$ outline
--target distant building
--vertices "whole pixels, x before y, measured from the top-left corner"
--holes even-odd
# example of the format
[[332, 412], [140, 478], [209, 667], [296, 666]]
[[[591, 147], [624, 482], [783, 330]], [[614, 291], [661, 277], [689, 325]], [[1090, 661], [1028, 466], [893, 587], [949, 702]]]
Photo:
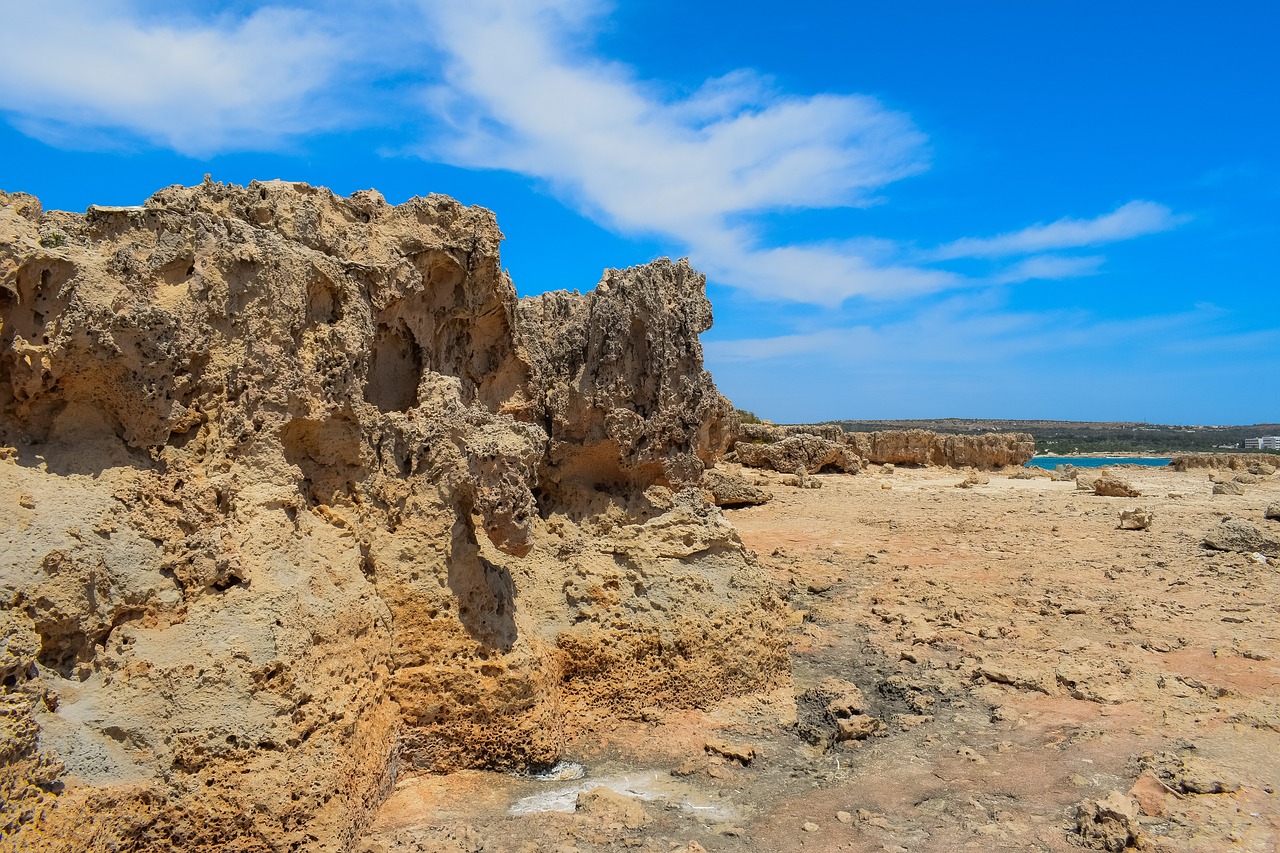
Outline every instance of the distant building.
[[1243, 445], [1245, 449], [1251, 449], [1264, 450], [1268, 449], [1275, 450], [1280, 450], [1280, 436], [1264, 436], [1256, 438], [1245, 439]]

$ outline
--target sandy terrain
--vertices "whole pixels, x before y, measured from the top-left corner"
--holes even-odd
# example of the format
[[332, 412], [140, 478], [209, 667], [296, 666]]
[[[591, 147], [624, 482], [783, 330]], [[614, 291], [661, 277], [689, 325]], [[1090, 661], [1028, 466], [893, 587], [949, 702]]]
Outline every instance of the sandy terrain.
[[[1080, 850], [1076, 804], [1132, 790], [1141, 807], [1128, 842], [1153, 850], [1275, 850], [1280, 842], [1280, 559], [1202, 548], [1203, 535], [1226, 515], [1246, 518], [1276, 536], [1280, 522], [1262, 520], [1265, 505], [1280, 498], [1280, 475], [1246, 487], [1243, 496], [1212, 495], [1208, 474], [1129, 469], [1119, 472], [1142, 491], [1140, 499], [1106, 498], [1076, 490], [1074, 483], [991, 475], [988, 483], [957, 489], [963, 473], [936, 469], [819, 476], [820, 489], [790, 488], [770, 474], [773, 503], [726, 513], [790, 596], [794, 687], [723, 704], [704, 712], [650, 710], [631, 720], [596, 720], [568, 752], [586, 768], [584, 779], [549, 781], [475, 772], [402, 778], [365, 845], [370, 851], [699, 850]], [[882, 729], [824, 750], [797, 735], [797, 696], [828, 676], [855, 682]], [[1155, 511], [1150, 531], [1118, 530], [1119, 511], [1137, 505]], [[755, 751], [746, 766], [707, 747], [718, 738], [723, 752]], [[1124, 844], [1123, 820], [1097, 843]]]

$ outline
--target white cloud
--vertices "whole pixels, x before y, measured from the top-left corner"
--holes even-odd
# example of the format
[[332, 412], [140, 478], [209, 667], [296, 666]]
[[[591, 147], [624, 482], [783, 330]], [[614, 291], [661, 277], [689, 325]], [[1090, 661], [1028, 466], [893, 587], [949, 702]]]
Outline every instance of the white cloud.
[[1080, 256], [1036, 255], [1019, 261], [993, 278], [993, 283], [1011, 283], [1036, 280], [1058, 280], [1088, 276], [1097, 274], [1105, 260], [1103, 256]]
[[339, 41], [315, 15], [296, 10], [262, 8], [245, 15], [204, 21], [152, 21], [130, 4], [116, 0], [61, 0], [41, 3], [5, 3], [0, 6], [0, 27], [5, 33], [5, 48], [0, 53], [0, 109], [12, 115], [17, 126], [40, 139], [71, 145], [86, 132], [119, 130], [186, 154], [201, 155], [232, 149], [271, 148], [292, 136], [334, 126], [345, 116], [335, 103], [324, 96], [344, 58]]
[[1048, 224], [1039, 224], [991, 238], [964, 238], [943, 246], [931, 253], [933, 258], [940, 260], [964, 258], [990, 258], [1099, 245], [1167, 231], [1186, 221], [1186, 217], [1175, 215], [1168, 207], [1148, 201], [1134, 200], [1112, 212], [1092, 219], [1063, 218]]
[[960, 287], [967, 283], [963, 277], [950, 272], [873, 260], [878, 251], [861, 243], [802, 244], [769, 248], [753, 244], [747, 235], [736, 242], [731, 231], [723, 241], [706, 241], [692, 248], [703, 251], [698, 263], [713, 279], [727, 282], [760, 298], [782, 299], [834, 307], [853, 294], [873, 299], [900, 299]]
[[[318, 131], [401, 122], [423, 130], [415, 153], [429, 160], [470, 168], [507, 170], [541, 180], [561, 198], [614, 232], [660, 238], [717, 279], [761, 298], [836, 307], [852, 296], [886, 300], [994, 283], [1068, 278], [1096, 273], [1103, 259], [1044, 253], [1116, 241], [1171, 228], [1182, 220], [1160, 204], [1137, 200], [1094, 220], [1063, 219], [991, 238], [967, 238], [915, 255], [904, 245], [866, 239], [776, 245], [765, 237], [763, 214], [815, 208], [864, 207], [878, 203], [885, 186], [929, 168], [927, 141], [908, 116], [861, 94], [791, 94], [751, 69], [734, 70], [681, 94], [589, 52], [592, 30], [608, 10], [607, 0], [380, 0], [360, 5], [314, 0], [303, 10], [238, 0], [230, 8], [202, 0], [172, 6], [153, 0], [55, 0], [0, 5], [6, 48], [0, 55], [0, 108], [19, 129], [56, 144], [81, 146], [126, 136], [192, 155], [277, 148]], [[1032, 255], [984, 278], [969, 278], [936, 265], [946, 260]]]
[[[906, 316], [889, 322], [858, 323], [766, 337], [705, 341], [708, 364], [785, 362], [800, 357], [821, 375], [833, 364], [853, 365], [874, 372], [892, 366], [913, 373], [928, 373], [942, 368], [1015, 363], [1035, 355], [1058, 359], [1067, 352], [1076, 360], [1105, 358], [1125, 362], [1139, 352], [1148, 356], [1176, 358], [1280, 341], [1280, 331], [1240, 333], [1222, 328], [1226, 319], [1220, 312], [1192, 311], [1117, 319], [1101, 319], [1091, 313], [1073, 310], [1015, 311], [994, 306], [989, 298], [959, 296], [911, 311]], [[1133, 341], [1144, 341], [1144, 347], [1135, 350]]]
[[744, 218], [763, 211], [867, 205], [884, 185], [928, 168], [924, 137], [908, 118], [863, 95], [792, 95], [776, 92], [769, 81], [745, 69], [709, 81], [687, 97], [673, 98], [639, 79], [626, 67], [575, 54], [566, 46], [582, 42], [580, 29], [602, 8], [597, 2], [510, 4], [480, 0], [468, 3], [428, 2], [439, 49], [445, 54], [445, 84], [431, 92], [424, 103], [441, 118], [441, 126], [421, 151], [424, 156], [465, 167], [506, 169], [540, 178], [602, 224], [626, 233], [656, 235], [682, 243], [697, 264], [727, 282], [760, 296], [831, 305], [854, 295], [911, 294], [953, 286], [958, 277], [945, 272], [881, 263], [858, 252], [856, 243], [767, 247]]

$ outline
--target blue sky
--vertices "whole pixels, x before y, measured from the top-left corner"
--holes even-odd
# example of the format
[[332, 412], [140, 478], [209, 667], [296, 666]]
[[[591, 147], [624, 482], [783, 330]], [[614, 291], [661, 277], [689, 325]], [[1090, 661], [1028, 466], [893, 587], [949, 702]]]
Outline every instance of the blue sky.
[[279, 177], [327, 186], [342, 194], [375, 186], [392, 202], [435, 191], [496, 210], [507, 239], [502, 255], [521, 293], [593, 287], [602, 269], [685, 255], [707, 275], [717, 323], [704, 337], [708, 366], [733, 402], [777, 421], [865, 418], [992, 417], [1220, 424], [1280, 421], [1280, 280], [1274, 256], [1280, 241], [1280, 8], [1272, 3], [1109, 2], [689, 3], [586, 0], [384, 0], [290, 4], [74, 0], [0, 6], [0, 188], [35, 193], [49, 209], [137, 203], [167, 184]]

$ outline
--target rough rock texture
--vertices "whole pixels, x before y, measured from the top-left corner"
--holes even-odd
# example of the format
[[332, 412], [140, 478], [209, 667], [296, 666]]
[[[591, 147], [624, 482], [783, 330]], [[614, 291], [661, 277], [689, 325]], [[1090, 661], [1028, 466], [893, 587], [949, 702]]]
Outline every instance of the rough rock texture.
[[1264, 512], [1264, 518], [1271, 520], [1280, 520], [1280, 502], [1271, 502], [1266, 508]]
[[797, 697], [797, 731], [808, 743], [828, 749], [835, 742], [861, 739], [878, 731], [883, 725], [880, 720], [869, 712], [869, 705], [863, 692], [854, 683], [838, 678], [826, 677]]
[[24, 850], [349, 850], [400, 769], [538, 765], [554, 761], [578, 709], [701, 704], [778, 679], [786, 670], [778, 599], [730, 526], [697, 488], [703, 469], [727, 445], [730, 408], [702, 369], [698, 336], [712, 321], [702, 278], [683, 261], [608, 272], [595, 292], [519, 301], [497, 258], [501, 235], [490, 212], [431, 195], [393, 208], [372, 190], [344, 198], [307, 186], [274, 181], [239, 187], [210, 183], [161, 190], [142, 207], [45, 214], [32, 196], [0, 194], [0, 706], [0, 837]]
[[1251, 553], [1260, 553], [1267, 556], [1280, 557], [1280, 538], [1268, 532], [1263, 532], [1256, 526], [1244, 520], [1235, 518], [1227, 518], [1206, 534], [1203, 541], [1206, 546], [1215, 550]]
[[1033, 436], [1021, 433], [995, 433], [980, 435], [949, 435], [914, 429], [861, 433], [850, 433], [846, 439], [858, 448], [860, 454], [871, 462], [990, 469], [1024, 465], [1034, 455], [1035, 447]]
[[764, 443], [774, 443], [789, 437], [799, 435], [812, 435], [835, 442], [842, 442], [846, 434], [842, 428], [835, 424], [789, 425], [762, 424], [741, 424], [736, 428], [735, 439], [741, 441]]
[[1128, 481], [1109, 473], [1104, 473], [1092, 482], [1092, 489], [1096, 495], [1111, 497], [1138, 497], [1141, 493]]
[[1225, 454], [1211, 453], [1194, 453], [1175, 456], [1170, 464], [1175, 470], [1183, 471], [1201, 468], [1238, 470], [1263, 475], [1275, 474], [1280, 458], [1271, 455], [1254, 453]]
[[1216, 495], [1240, 496], [1244, 494], [1244, 490], [1240, 483], [1229, 481], [1231, 482], [1215, 483], [1212, 487], [1212, 493]]
[[760, 424], [739, 425], [734, 438], [734, 453], [743, 464], [792, 473], [798, 464], [811, 474], [823, 468], [853, 473], [867, 463], [990, 469], [1024, 465], [1035, 453], [1034, 439], [1026, 434], [945, 435], [926, 430], [899, 430], [863, 433], [843, 433], [838, 426], [829, 424], [780, 426]]
[[737, 461], [749, 467], [764, 468], [786, 473], [810, 473], [828, 472], [857, 473], [862, 467], [861, 457], [845, 443], [807, 434], [798, 434], [786, 437], [775, 443], [737, 443], [734, 450]]
[[1139, 847], [1141, 837], [1137, 815], [1138, 810], [1133, 800], [1126, 795], [1114, 790], [1107, 796], [1099, 800], [1085, 800], [1078, 806], [1076, 829], [1084, 845], [1091, 848], [1116, 853]]
[[712, 502], [721, 507], [737, 507], [763, 504], [773, 499], [772, 492], [754, 485], [741, 476], [713, 469], [709, 469], [703, 473], [701, 484], [703, 490], [710, 494]]
[[1154, 514], [1148, 509], [1139, 507], [1120, 511], [1120, 517], [1119, 528], [1126, 530], [1148, 530], [1153, 522]]

